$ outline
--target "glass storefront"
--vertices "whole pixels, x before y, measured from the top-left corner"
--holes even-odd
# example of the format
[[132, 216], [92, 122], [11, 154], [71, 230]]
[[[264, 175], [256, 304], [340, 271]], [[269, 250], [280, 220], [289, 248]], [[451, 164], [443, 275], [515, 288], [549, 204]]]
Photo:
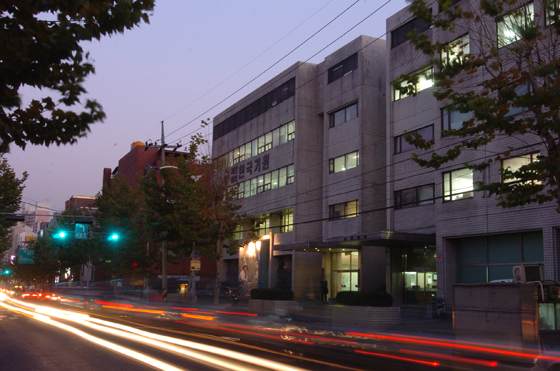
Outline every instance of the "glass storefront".
[[360, 291], [359, 272], [359, 254], [358, 250], [353, 252], [347, 252], [331, 253], [331, 264], [332, 270], [331, 272], [330, 297], [336, 297], [337, 293], [341, 291]]
[[435, 246], [427, 246], [420, 247], [393, 248], [391, 256], [392, 262], [392, 294], [396, 304], [422, 304], [435, 301], [437, 294], [437, 286], [436, 259]]

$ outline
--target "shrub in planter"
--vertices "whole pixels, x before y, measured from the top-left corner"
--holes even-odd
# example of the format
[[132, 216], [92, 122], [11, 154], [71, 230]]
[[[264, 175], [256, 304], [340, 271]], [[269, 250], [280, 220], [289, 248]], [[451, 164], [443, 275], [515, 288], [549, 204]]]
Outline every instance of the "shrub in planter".
[[252, 289], [250, 295], [251, 299], [270, 300], [293, 300], [294, 295], [293, 291], [289, 290], [275, 289], [267, 289], [261, 288], [263, 289]]
[[337, 304], [347, 305], [354, 306], [362, 306], [381, 307], [392, 306], [393, 299], [390, 293], [384, 292], [358, 292], [342, 291], [338, 293], [336, 299]]

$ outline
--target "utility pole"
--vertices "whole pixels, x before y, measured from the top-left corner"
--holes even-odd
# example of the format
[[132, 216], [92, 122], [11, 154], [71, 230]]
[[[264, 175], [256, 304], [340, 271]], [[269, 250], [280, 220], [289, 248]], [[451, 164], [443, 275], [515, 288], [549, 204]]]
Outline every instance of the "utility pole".
[[[162, 241], [162, 249], [161, 247], [162, 255], [162, 267], [161, 271], [162, 275], [162, 301], [166, 302], [167, 300], [168, 285], [167, 284], [167, 255], [168, 255], [165, 241]], [[158, 146], [157, 140], [155, 144], [146, 144], [146, 147], [157, 147], [161, 152], [161, 166], [164, 166], [165, 162], [165, 148], [173, 148], [175, 152], [177, 149], [181, 147], [180, 143], [174, 146], [165, 144], [164, 121], [161, 121], [161, 142]], [[162, 177], [162, 185], [163, 183], [163, 175]]]

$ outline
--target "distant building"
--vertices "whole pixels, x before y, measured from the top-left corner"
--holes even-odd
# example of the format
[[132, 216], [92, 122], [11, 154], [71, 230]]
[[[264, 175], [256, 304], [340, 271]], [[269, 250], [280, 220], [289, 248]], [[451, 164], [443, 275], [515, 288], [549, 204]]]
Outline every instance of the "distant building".
[[96, 209], [95, 204], [96, 197], [90, 196], [81, 196], [73, 195], [69, 200], [65, 201], [65, 210], [76, 209], [88, 209], [92, 210]]

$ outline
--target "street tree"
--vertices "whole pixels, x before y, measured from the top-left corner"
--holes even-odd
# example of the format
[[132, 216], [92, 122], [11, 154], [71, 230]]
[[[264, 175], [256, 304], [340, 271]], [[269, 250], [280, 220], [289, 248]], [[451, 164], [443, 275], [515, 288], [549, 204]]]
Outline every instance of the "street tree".
[[[25, 188], [24, 183], [28, 176], [27, 172], [23, 173], [21, 178], [17, 178], [15, 172], [10, 166], [7, 159], [2, 155], [0, 155], [0, 213], [13, 213], [20, 209], [23, 189]], [[0, 215], [0, 257], [2, 257], [6, 250], [10, 248], [11, 244], [11, 228], [16, 225], [16, 221], [5, 220], [4, 215]]]
[[[498, 139], [514, 136], [527, 144], [526, 152], [539, 145], [541, 149], [533, 156], [522, 156], [515, 166], [501, 168], [502, 182], [478, 183], [479, 189], [497, 195], [498, 205], [505, 208], [534, 203], [556, 202], [560, 213], [560, 68], [559, 11], [556, 1], [486, 0], [439, 0], [429, 5], [423, 0], [412, 0], [410, 8], [412, 15], [432, 28], [430, 32], [411, 31], [408, 35], [416, 48], [429, 57], [434, 67], [434, 97], [448, 105], [443, 113], [454, 114], [457, 121], [444, 133], [461, 139], [459, 143], [443, 151], [434, 150], [431, 156], [413, 154], [413, 160], [423, 167], [438, 169], [443, 164], [458, 160], [464, 151], [481, 149]], [[520, 149], [511, 147], [475, 163], [466, 163], [465, 166], [474, 170], [482, 171], [494, 163], [513, 157], [512, 152]], [[416, 87], [422, 75], [401, 75], [392, 85], [401, 95], [416, 94]], [[417, 134], [409, 134], [406, 139], [418, 148], [429, 149], [435, 142], [426, 140]], [[440, 31], [457, 33], [457, 39], [448, 43], [440, 42], [437, 36]], [[439, 12], [431, 10], [432, 6], [439, 7]]]
[[[83, 86], [86, 77], [95, 72], [92, 61], [83, 48], [84, 41], [96, 40], [132, 29], [143, 21], [149, 23], [149, 13], [154, 9], [154, 0], [138, 0], [58, 1], [53, 0], [35, 1], [7, 0], [0, 5], [0, 22], [2, 30], [0, 37], [0, 129], [0, 152], [7, 152], [11, 142], [24, 149], [27, 143], [44, 145], [73, 143], [88, 132], [91, 124], [102, 121], [105, 115], [100, 104], [94, 100], [82, 98], [86, 91]], [[20, 92], [22, 88], [32, 88], [45, 95], [40, 99], [34, 99], [26, 105], [22, 103]]]

